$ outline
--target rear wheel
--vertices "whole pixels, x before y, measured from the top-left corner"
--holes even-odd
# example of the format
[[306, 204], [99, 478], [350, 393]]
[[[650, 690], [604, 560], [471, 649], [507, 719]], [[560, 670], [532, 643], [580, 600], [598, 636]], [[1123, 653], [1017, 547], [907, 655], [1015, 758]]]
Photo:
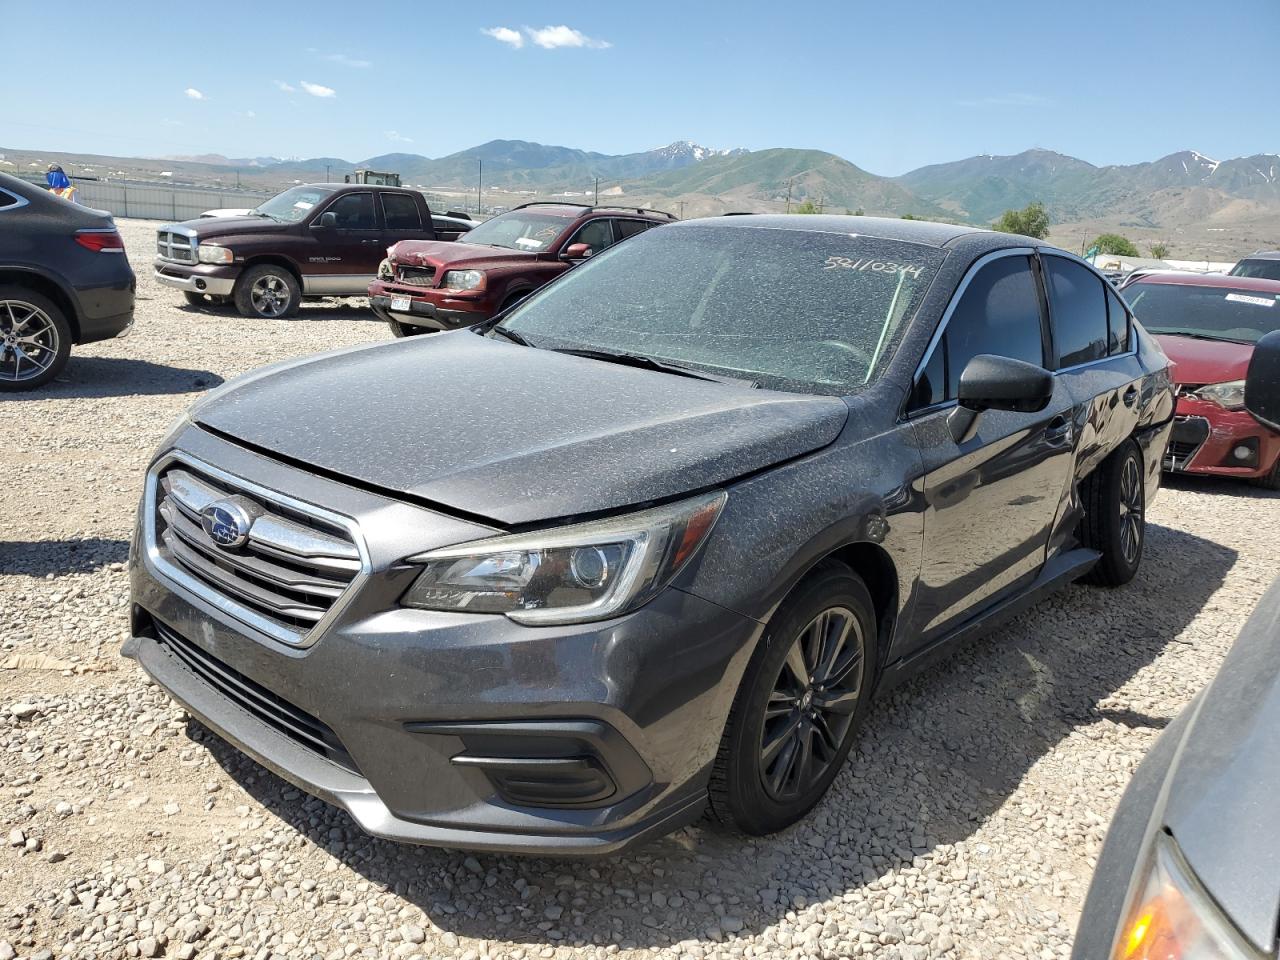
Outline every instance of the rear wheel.
[[1129, 440], [1105, 459], [1082, 484], [1080, 493], [1085, 512], [1081, 527], [1081, 540], [1086, 547], [1099, 551], [1101, 558], [1083, 580], [1097, 585], [1113, 587], [1128, 583], [1135, 575], [1141, 562], [1145, 540], [1145, 492], [1143, 456], [1136, 442]]
[[749, 834], [759, 835], [781, 830], [803, 817], [824, 796], [845, 760], [869, 703], [876, 667], [876, 624], [872, 600], [862, 580], [845, 565], [829, 561], [816, 568], [780, 607], [746, 671], [728, 721], [712, 774], [709, 799], [713, 816]]
[[19, 286], [0, 286], [0, 392], [14, 392], [34, 389], [52, 380], [64, 368], [70, 353], [72, 336], [68, 322], [57, 305], [42, 295]]
[[273, 264], [264, 264], [247, 269], [236, 282], [233, 295], [236, 307], [242, 316], [269, 319], [291, 318], [297, 315], [301, 300], [301, 290], [297, 280], [287, 269]]

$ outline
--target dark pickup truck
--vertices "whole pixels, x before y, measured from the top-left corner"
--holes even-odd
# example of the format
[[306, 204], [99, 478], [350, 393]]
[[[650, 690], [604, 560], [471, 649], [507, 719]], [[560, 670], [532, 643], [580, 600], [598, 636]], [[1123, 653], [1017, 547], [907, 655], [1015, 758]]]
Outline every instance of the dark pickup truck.
[[163, 226], [158, 230], [155, 280], [183, 291], [190, 303], [230, 301], [246, 317], [278, 318], [296, 315], [303, 297], [364, 296], [388, 247], [402, 240], [457, 239], [472, 223], [456, 216], [434, 216], [422, 194], [414, 190], [358, 184], [310, 184], [296, 186], [268, 200], [245, 216], [205, 218]]

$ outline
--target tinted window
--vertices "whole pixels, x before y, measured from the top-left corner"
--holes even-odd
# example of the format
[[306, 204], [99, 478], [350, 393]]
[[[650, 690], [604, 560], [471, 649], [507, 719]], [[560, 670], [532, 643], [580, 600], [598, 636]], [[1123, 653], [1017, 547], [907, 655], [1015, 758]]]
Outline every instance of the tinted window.
[[376, 229], [376, 220], [372, 193], [354, 193], [339, 197], [329, 206], [327, 212], [335, 212], [337, 219], [337, 227], [343, 229]]
[[614, 242], [613, 238], [612, 221], [608, 219], [599, 219], [586, 223], [570, 242], [575, 243], [583, 243], [589, 246], [592, 255], [600, 253]]
[[390, 230], [421, 230], [422, 222], [417, 203], [412, 197], [401, 194], [383, 193], [382, 198], [385, 227]]
[[979, 354], [995, 354], [1044, 366], [1045, 361], [1039, 295], [1029, 259], [1024, 256], [1010, 256], [998, 259], [984, 267], [972, 278], [951, 315], [943, 335], [917, 383], [912, 405], [917, 408], [957, 398], [959, 377], [968, 361]]
[[1160, 334], [1188, 334], [1202, 338], [1254, 343], [1267, 333], [1280, 329], [1280, 293], [1204, 285], [1140, 282], [1125, 288], [1125, 296], [1134, 313], [1148, 332]]
[[619, 234], [619, 239], [622, 240], [643, 232], [651, 226], [650, 222], [635, 220], [618, 220], [617, 223]]
[[1265, 259], [1246, 259], [1238, 262], [1229, 273], [1233, 276], [1248, 277], [1280, 280], [1280, 259], [1271, 260]]
[[1083, 265], [1054, 256], [1045, 256], [1046, 280], [1049, 295], [1052, 330], [1059, 357], [1059, 367], [1063, 368], [1103, 358], [1107, 355], [1109, 336], [1107, 312], [1103, 281]]
[[1113, 355], [1126, 353], [1129, 349], [1130, 335], [1128, 314], [1121, 299], [1109, 285], [1106, 290], [1108, 306], [1108, 316], [1110, 339], [1110, 353]]
[[761, 387], [833, 395], [853, 394], [881, 372], [946, 254], [936, 248], [875, 238], [785, 229], [765, 229], [706, 222], [646, 231], [575, 267], [517, 308], [503, 323], [540, 346], [585, 347], [642, 354], [757, 382]]
[[14, 196], [0, 189], [0, 209], [11, 206], [17, 203], [17, 198]]

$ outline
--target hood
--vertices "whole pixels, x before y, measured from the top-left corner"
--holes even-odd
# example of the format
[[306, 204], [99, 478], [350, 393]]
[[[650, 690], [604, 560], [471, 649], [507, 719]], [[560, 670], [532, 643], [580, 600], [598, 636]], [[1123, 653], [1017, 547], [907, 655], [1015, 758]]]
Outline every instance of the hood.
[[837, 438], [849, 411], [841, 399], [756, 390], [528, 348], [461, 331], [321, 355], [231, 384], [192, 409], [192, 419], [229, 436], [293, 460], [509, 526], [563, 517], [613, 511], [715, 486], [825, 446]]
[[1187, 730], [1169, 784], [1163, 819], [1201, 882], [1243, 932], [1270, 952], [1280, 914], [1280, 836], [1275, 829], [1276, 797], [1280, 795], [1280, 689], [1280, 584], [1278, 580], [1261, 600], [1235, 642], [1219, 672], [1204, 693], [1199, 709]]
[[267, 217], [249, 216], [218, 216], [216, 217], [202, 217], [161, 227], [160, 230], [178, 227], [192, 230], [202, 240], [234, 235], [277, 234], [297, 225], [282, 223]]
[[1244, 379], [1253, 351], [1253, 345], [1222, 341], [1212, 341], [1167, 334], [1153, 335], [1174, 365], [1173, 376], [1175, 383], [1202, 385]]
[[499, 264], [506, 265], [532, 262], [538, 259], [539, 254], [475, 244], [441, 241], [405, 240], [395, 244], [393, 261], [400, 264], [416, 266], [432, 266], [439, 270], [444, 267], [482, 268], [486, 266]]

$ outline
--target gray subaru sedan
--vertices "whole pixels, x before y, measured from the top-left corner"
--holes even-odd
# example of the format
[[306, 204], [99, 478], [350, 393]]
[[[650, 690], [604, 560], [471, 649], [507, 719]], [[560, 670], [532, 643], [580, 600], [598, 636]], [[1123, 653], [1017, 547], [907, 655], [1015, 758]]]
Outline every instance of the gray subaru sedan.
[[346, 810], [369, 833], [404, 841], [476, 849], [583, 854], [612, 852], [710, 813], [749, 834], [779, 831], [820, 801], [847, 756], [872, 697], [1053, 590], [1078, 579], [1113, 588], [1131, 580], [1143, 556], [1145, 512], [1157, 490], [1175, 402], [1166, 358], [1101, 275], [1076, 257], [1028, 238], [940, 224], [859, 217], [745, 216], [683, 222], [643, 233], [576, 267], [506, 314], [477, 328], [297, 359], [255, 372], [210, 393], [170, 430], [148, 471], [132, 557], [132, 637], [123, 649], [198, 719], [281, 776]]

